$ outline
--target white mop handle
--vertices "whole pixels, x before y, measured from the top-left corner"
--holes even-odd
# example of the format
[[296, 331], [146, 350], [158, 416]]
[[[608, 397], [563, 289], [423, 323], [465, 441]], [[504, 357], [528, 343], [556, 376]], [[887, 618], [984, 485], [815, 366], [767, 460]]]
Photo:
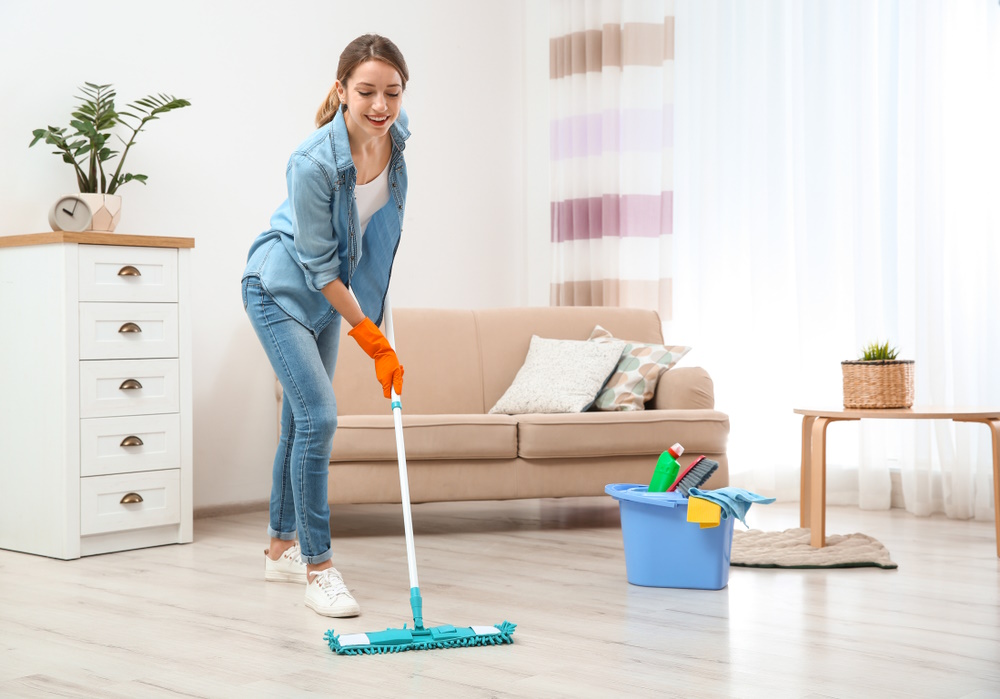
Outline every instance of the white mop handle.
[[[410, 584], [410, 588], [419, 588], [416, 563], [411, 511], [401, 414], [401, 403], [400, 398], [393, 386], [390, 390], [395, 433], [402, 503], [403, 509], [407, 558]], [[390, 303], [388, 294], [385, 299], [384, 314], [385, 335], [394, 351], [396, 350]]]

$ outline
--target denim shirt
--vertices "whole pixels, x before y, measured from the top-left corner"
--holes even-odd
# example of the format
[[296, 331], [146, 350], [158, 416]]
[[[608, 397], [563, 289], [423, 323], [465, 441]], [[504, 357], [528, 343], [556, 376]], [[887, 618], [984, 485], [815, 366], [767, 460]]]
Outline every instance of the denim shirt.
[[314, 131], [291, 155], [286, 170], [288, 197], [271, 216], [270, 229], [259, 235], [251, 246], [243, 278], [257, 277], [263, 287], [286, 313], [317, 335], [332, 321], [336, 312], [320, 290], [338, 277], [354, 292], [363, 313], [378, 326], [381, 322], [394, 257], [400, 241], [407, 189], [407, 173], [402, 151], [409, 136], [407, 115], [403, 111], [389, 129], [392, 147], [389, 165], [389, 201], [371, 217], [362, 240], [362, 255], [358, 255], [359, 214], [354, 195], [358, 173], [352, 159], [343, 111], [338, 111], [331, 122]]

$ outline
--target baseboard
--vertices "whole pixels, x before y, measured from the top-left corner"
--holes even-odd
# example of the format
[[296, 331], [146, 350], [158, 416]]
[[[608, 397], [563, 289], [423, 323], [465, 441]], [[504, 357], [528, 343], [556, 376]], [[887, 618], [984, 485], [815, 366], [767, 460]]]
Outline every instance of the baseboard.
[[256, 511], [267, 511], [269, 507], [269, 501], [265, 500], [257, 501], [228, 504], [194, 508], [193, 513], [194, 519], [233, 515]]
[[[269, 501], [265, 500], [255, 501], [194, 508], [193, 515], [194, 519], [233, 515], [256, 511], [266, 511], [269, 507]], [[901, 471], [897, 469], [890, 469], [891, 495], [890, 508], [906, 509], [903, 496]]]

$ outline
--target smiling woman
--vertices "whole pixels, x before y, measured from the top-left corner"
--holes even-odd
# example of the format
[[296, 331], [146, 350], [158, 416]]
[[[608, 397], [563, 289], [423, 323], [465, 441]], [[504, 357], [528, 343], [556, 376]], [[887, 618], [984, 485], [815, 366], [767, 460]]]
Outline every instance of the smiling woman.
[[352, 156], [358, 169], [358, 185], [367, 184], [385, 170], [390, 156], [389, 140], [383, 137], [398, 116], [401, 107], [402, 79], [397, 69], [379, 60], [368, 60], [357, 67], [348, 80], [336, 82], [335, 87], [340, 103], [345, 105], [344, 115], [347, 129], [351, 142]]
[[354, 39], [340, 55], [336, 80], [316, 116], [317, 129], [291, 154], [286, 171], [288, 197], [271, 217], [270, 226], [251, 246], [243, 279], [243, 302], [248, 316], [284, 389], [280, 444], [274, 457], [269, 526], [270, 545], [265, 554], [265, 580], [306, 583], [305, 604], [321, 615], [341, 617], [358, 615], [361, 610], [332, 563], [327, 474], [337, 419], [337, 406], [332, 387], [342, 317], [354, 328], [348, 333], [375, 362], [375, 374], [387, 399], [392, 388], [401, 395], [403, 370], [393, 348], [377, 327], [381, 322], [392, 266], [401, 234], [408, 182], [403, 150], [409, 133], [401, 99], [409, 74], [399, 49], [386, 38], [371, 33]]

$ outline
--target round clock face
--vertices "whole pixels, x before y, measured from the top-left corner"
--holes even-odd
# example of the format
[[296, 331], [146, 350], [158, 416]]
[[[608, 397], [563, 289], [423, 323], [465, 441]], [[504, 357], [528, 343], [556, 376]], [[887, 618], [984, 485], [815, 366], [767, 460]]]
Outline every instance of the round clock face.
[[49, 222], [52, 229], [71, 232], [79, 232], [88, 230], [91, 225], [92, 214], [88, 206], [81, 198], [74, 196], [66, 196], [59, 199], [49, 213]]

